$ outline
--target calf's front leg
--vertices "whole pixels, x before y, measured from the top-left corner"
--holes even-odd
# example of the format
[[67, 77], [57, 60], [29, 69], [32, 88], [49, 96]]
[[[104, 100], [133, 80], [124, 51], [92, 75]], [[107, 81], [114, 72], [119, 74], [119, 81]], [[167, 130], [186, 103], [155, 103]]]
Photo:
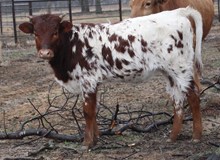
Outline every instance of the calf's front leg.
[[95, 145], [97, 143], [97, 139], [99, 135], [98, 126], [97, 127], [96, 116], [96, 92], [94, 93], [84, 94], [85, 101], [84, 102], [83, 107], [83, 111], [86, 123], [84, 138], [84, 148], [86, 148], [88, 149]]

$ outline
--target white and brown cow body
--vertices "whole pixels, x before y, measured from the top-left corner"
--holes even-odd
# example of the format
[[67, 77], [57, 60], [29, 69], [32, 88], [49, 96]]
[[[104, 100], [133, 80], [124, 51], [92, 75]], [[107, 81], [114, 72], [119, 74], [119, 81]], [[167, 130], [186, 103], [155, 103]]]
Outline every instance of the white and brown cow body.
[[[130, 82], [139, 81], [143, 81], [156, 71], [162, 72], [167, 79], [167, 90], [174, 101], [175, 105], [175, 112], [173, 128], [170, 137], [171, 141], [175, 141], [180, 131], [183, 117], [182, 109], [184, 100], [187, 99], [192, 109], [194, 121], [193, 138], [198, 141], [201, 137], [202, 128], [200, 111], [199, 98], [196, 92], [196, 85], [193, 80], [194, 78], [194, 64], [196, 63], [202, 66], [200, 49], [201, 51], [202, 27], [201, 17], [198, 12], [190, 8], [170, 11], [146, 17], [141, 17], [132, 19], [128, 19], [116, 24], [84, 24], [74, 25], [54, 15], [44, 15], [33, 17], [30, 22], [23, 23], [19, 27], [24, 33], [34, 33], [39, 57], [50, 60], [49, 62], [54, 71], [56, 79], [59, 83], [70, 91], [74, 93], [80, 88], [83, 94], [84, 100], [83, 110], [86, 121], [84, 144], [89, 147], [95, 144], [99, 134], [96, 119], [96, 94], [98, 84], [107, 81], [125, 81]], [[193, 33], [192, 28], [187, 16], [192, 16], [196, 21], [198, 36], [197, 35], [196, 54], [193, 48]]]
[[203, 22], [203, 39], [206, 37], [209, 32], [211, 28], [214, 15], [214, 9], [213, 0], [130, 0], [131, 13], [131, 17], [145, 16], [148, 15], [161, 12], [163, 11], [172, 10], [179, 8], [190, 6], [198, 10], [202, 16]]

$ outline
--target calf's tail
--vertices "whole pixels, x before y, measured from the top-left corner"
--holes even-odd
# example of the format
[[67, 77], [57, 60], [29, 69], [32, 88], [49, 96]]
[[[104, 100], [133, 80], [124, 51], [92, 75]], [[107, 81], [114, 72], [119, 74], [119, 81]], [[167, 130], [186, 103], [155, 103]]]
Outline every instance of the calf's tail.
[[201, 52], [202, 42], [203, 30], [203, 26], [201, 14], [196, 10], [189, 6], [187, 7], [186, 8], [186, 9], [181, 10], [181, 13], [183, 16], [190, 17], [192, 18], [195, 24], [195, 33], [196, 35], [195, 42], [196, 40], [195, 45], [195, 55], [194, 60], [195, 58], [195, 64], [198, 71], [201, 76], [201, 73], [203, 66]]

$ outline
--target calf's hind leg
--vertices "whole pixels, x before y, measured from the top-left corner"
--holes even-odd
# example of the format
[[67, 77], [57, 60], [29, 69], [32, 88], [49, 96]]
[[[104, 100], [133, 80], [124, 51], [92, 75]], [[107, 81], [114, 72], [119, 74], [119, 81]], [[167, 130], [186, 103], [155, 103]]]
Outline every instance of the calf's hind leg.
[[176, 141], [177, 137], [179, 134], [182, 128], [183, 116], [183, 111], [181, 106], [175, 105], [174, 108], [174, 114], [173, 125], [170, 135], [170, 139], [169, 137], [168, 142], [172, 142]]
[[193, 122], [193, 140], [196, 142], [200, 141], [202, 134], [202, 122], [201, 118], [200, 103], [199, 94], [197, 94], [195, 90], [190, 88], [188, 91], [187, 98], [187, 100], [190, 106], [192, 112]]
[[[188, 88], [187, 96], [187, 100], [190, 106], [192, 112], [193, 122], [193, 140], [196, 142], [200, 141], [202, 133], [202, 122], [201, 117], [200, 104], [199, 95], [197, 94], [195, 89], [191, 89], [197, 87], [194, 85], [194, 86], [189, 89]], [[181, 130], [182, 126], [183, 118], [183, 114], [182, 105], [175, 105], [174, 110], [174, 116], [173, 123], [173, 127], [171, 132], [169, 141], [174, 142], [177, 138], [177, 137]]]
[[172, 142], [176, 141], [177, 137], [179, 134], [182, 128], [183, 116], [183, 103], [185, 95], [177, 83], [177, 81], [172, 77], [168, 74], [165, 74], [167, 78], [167, 88], [166, 88], [168, 93], [169, 93], [171, 97], [174, 101], [174, 113], [173, 124], [169, 139], [166, 141], [171, 142]]

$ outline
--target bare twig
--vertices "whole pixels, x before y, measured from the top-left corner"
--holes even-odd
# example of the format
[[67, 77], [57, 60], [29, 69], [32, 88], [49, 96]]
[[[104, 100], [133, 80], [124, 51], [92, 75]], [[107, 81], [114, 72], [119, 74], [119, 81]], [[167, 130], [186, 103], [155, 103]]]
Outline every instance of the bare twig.
[[52, 111], [47, 110], [43, 115], [41, 112], [41, 114], [37, 116], [27, 120], [24, 122], [22, 124], [20, 128], [20, 130], [24, 130], [26, 124], [36, 120], [39, 120], [43, 118], [41, 117], [44, 117], [48, 115], [52, 115], [56, 113], [57, 115], [57, 112], [66, 111], [61, 109], [57, 109]]
[[[47, 119], [41, 114], [31, 101], [29, 98], [28, 100], [32, 106], [35, 110], [35, 111], [39, 112], [38, 113], [41, 117], [42, 118], [47, 122], [52, 129], [58, 133], [57, 131]], [[39, 120], [41, 120], [41, 124], [42, 124], [44, 128], [46, 128], [44, 124], [42, 119]]]
[[115, 113], [112, 117], [112, 119], [109, 129], [112, 130], [115, 126], [117, 123], [117, 117], [119, 110], [119, 106], [117, 103]]
[[39, 149], [35, 151], [29, 152], [28, 151], [28, 156], [37, 156], [37, 155], [45, 150], [49, 150], [54, 149], [59, 147], [55, 147], [55, 145], [53, 143], [49, 142], [47, 143], [46, 143]]
[[138, 153], [139, 152], [135, 151], [134, 152], [125, 157], [121, 158], [120, 159], [120, 160], [124, 160], [129, 158], [134, 155]]
[[209, 144], [216, 147], [220, 147], [220, 144], [217, 144], [212, 142], [208, 142], [208, 144]]
[[205, 83], [209, 84], [209, 86], [200, 92], [200, 95], [204, 94], [205, 91], [209, 89], [214, 87], [215, 88], [219, 90], [220, 90], [220, 76], [216, 79], [218, 80], [214, 83], [213, 83], [209, 80], [206, 79], [201, 82], [202, 83], [204, 84]]
[[209, 89], [211, 85], [211, 89], [213, 87], [217, 89], [218, 90], [220, 90], [220, 76], [219, 76], [215, 78], [217, 79], [215, 83], [214, 84], [211, 80], [207, 79], [202, 79], [201, 82], [203, 84], [207, 84], [210, 86], [208, 87]]
[[217, 84], [219, 84], [219, 82], [216, 82], [212, 84], [211, 85], [204, 89], [200, 92], [200, 95], [204, 94], [205, 91], [211, 88], [212, 88]]

